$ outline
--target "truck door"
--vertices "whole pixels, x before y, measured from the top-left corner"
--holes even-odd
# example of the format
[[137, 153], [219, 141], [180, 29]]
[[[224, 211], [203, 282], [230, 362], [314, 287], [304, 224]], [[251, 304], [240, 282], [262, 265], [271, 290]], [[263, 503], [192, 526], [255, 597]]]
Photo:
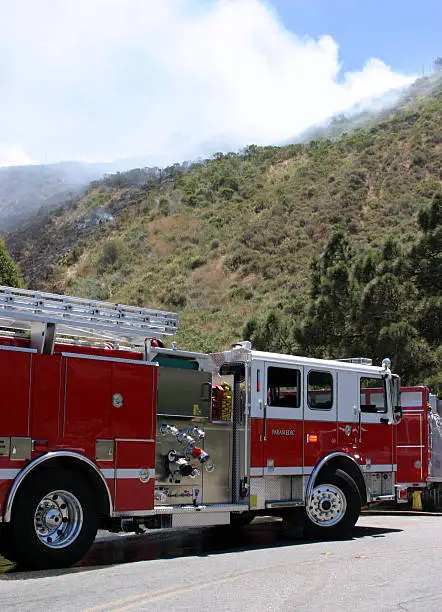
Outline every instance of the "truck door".
[[388, 424], [388, 418], [384, 382], [381, 375], [349, 372], [339, 372], [339, 428], [338, 437], [340, 447], [350, 445], [360, 455], [365, 472], [393, 472], [393, 427]]
[[302, 443], [303, 437], [303, 421], [302, 388], [303, 368], [300, 366], [283, 364], [272, 362], [266, 362], [265, 367], [263, 409], [263, 464], [264, 475], [288, 476], [293, 475], [302, 475], [303, 461]]
[[359, 379], [357, 373], [350, 371], [338, 371], [338, 444], [340, 449], [348, 447], [357, 448], [359, 441]]
[[251, 403], [250, 426], [250, 477], [262, 477], [264, 473], [264, 441], [263, 437], [264, 411], [264, 362], [260, 360], [253, 360], [251, 370]]
[[302, 426], [303, 413], [302, 390], [303, 368], [295, 365], [290, 365], [254, 360], [252, 364], [251, 381], [250, 472], [252, 478], [267, 475], [301, 475], [303, 466], [302, 457], [302, 439], [303, 435]]
[[309, 474], [320, 459], [337, 448], [337, 372], [316, 366], [314, 367], [306, 367], [304, 373], [304, 473]]
[[384, 381], [381, 377], [376, 377], [370, 374], [362, 374], [358, 375], [359, 383], [359, 438], [361, 451], [365, 457], [366, 470], [372, 472], [393, 472], [393, 428], [389, 423], [386, 400]]

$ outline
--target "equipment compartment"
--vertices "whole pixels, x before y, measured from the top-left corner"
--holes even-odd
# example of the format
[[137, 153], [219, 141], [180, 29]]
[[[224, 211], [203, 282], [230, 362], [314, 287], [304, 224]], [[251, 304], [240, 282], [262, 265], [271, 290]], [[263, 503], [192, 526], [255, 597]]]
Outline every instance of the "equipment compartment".
[[211, 374], [208, 372], [194, 371], [187, 369], [172, 368], [160, 366], [159, 370], [158, 385], [158, 409], [157, 414], [162, 415], [191, 418], [196, 417], [209, 419], [211, 406]]

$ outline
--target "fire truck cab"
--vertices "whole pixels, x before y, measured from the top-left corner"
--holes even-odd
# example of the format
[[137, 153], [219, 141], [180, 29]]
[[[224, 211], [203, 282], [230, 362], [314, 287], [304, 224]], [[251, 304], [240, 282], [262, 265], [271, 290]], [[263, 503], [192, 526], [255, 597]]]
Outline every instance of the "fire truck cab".
[[400, 417], [399, 378], [390, 371], [388, 359], [380, 366], [372, 366], [367, 360], [331, 361], [254, 351], [246, 341], [228, 351], [209, 354], [160, 347], [151, 340], [176, 333], [177, 314], [0, 286], [0, 374], [3, 393], [0, 427], [0, 552], [11, 560], [32, 568], [67, 566], [79, 560], [88, 550], [99, 527], [115, 531], [237, 523], [243, 525], [257, 515], [279, 515], [288, 519], [301, 518], [308, 533], [319, 537], [342, 536], [353, 528], [362, 506], [375, 500], [394, 499], [396, 471], [393, 428]]

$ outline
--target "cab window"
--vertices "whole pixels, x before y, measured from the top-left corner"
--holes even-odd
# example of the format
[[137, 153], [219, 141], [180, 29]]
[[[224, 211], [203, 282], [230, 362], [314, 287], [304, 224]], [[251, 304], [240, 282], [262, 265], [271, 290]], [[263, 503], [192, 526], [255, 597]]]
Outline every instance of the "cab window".
[[311, 409], [326, 410], [330, 410], [333, 405], [333, 377], [330, 372], [318, 371], [310, 371], [308, 375], [308, 404]]
[[267, 371], [267, 402], [269, 406], [282, 407], [289, 407], [298, 408], [300, 405], [300, 371], [296, 369], [277, 367], [269, 367]]
[[378, 378], [366, 377], [362, 377], [360, 380], [360, 407], [364, 412], [383, 413], [387, 412], [384, 384], [382, 380]]

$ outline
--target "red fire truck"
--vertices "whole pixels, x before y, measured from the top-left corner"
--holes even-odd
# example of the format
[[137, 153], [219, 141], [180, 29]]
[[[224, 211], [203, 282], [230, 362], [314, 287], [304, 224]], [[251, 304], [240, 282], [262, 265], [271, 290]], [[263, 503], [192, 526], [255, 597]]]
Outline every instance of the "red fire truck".
[[36, 568], [66, 566], [79, 560], [87, 552], [99, 527], [111, 530], [245, 523], [257, 515], [302, 516], [307, 532], [319, 537], [340, 536], [353, 529], [363, 504], [395, 497], [395, 471], [394, 424], [399, 418], [400, 379], [390, 372], [388, 360], [376, 368], [362, 359], [355, 362], [324, 360], [255, 351], [245, 342], [213, 355], [161, 347], [161, 337], [176, 333], [179, 319], [173, 313], [4, 287], [0, 287], [0, 372], [3, 394], [0, 430], [0, 491], [1, 551], [4, 556], [23, 565]]
[[437, 410], [436, 397], [430, 393], [428, 388], [423, 386], [407, 387], [401, 389], [402, 420], [396, 429], [396, 461], [397, 465], [396, 482], [396, 494], [398, 503], [413, 502], [413, 493], [420, 492], [416, 504], [418, 508], [431, 509], [439, 507], [442, 501], [442, 436], [441, 417]]

